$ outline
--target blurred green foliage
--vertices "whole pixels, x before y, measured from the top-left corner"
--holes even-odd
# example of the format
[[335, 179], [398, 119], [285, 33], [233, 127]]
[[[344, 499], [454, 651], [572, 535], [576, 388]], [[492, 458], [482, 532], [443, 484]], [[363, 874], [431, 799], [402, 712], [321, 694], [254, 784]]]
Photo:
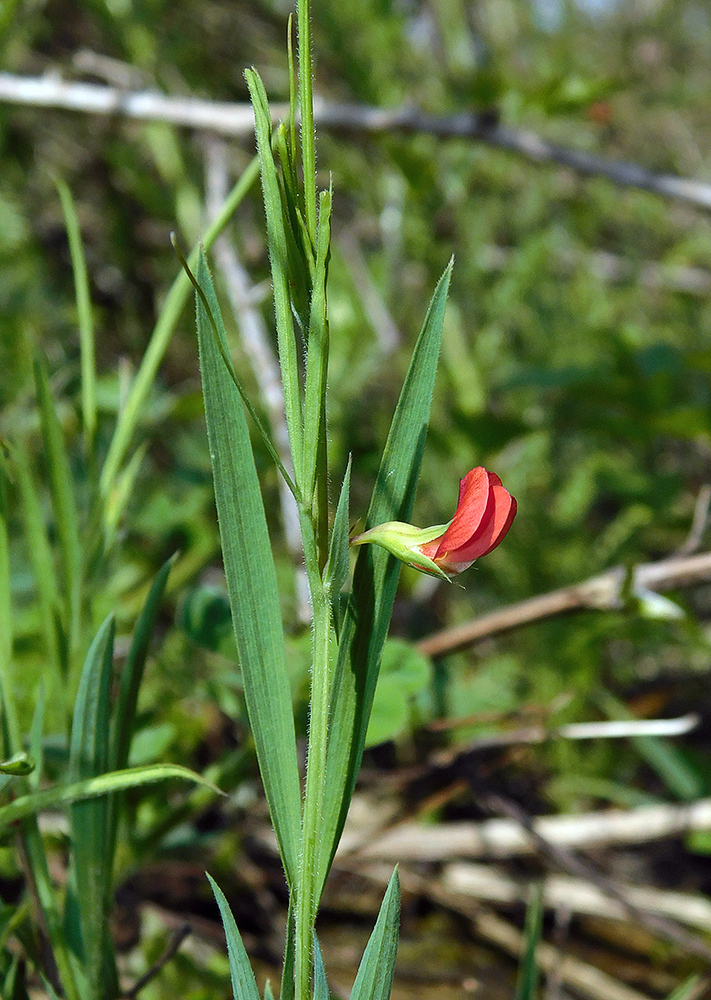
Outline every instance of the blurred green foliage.
[[[419, 524], [442, 523], [454, 510], [458, 479], [478, 463], [495, 470], [518, 500], [520, 513], [505, 543], [463, 577], [464, 588], [442, 586], [405, 571], [395, 624], [400, 639], [410, 639], [499, 606], [586, 578], [612, 565], [657, 559], [675, 552], [687, 538], [698, 490], [711, 476], [711, 232], [704, 212], [554, 166], [536, 165], [478, 142], [427, 136], [320, 134], [321, 181], [334, 180], [334, 256], [331, 272], [331, 440], [342, 469], [353, 454], [352, 514], [362, 516], [411, 346], [435, 282], [452, 253], [455, 263], [433, 418], [415, 514]], [[326, 0], [314, 5], [315, 91], [323, 97], [386, 106], [411, 103], [438, 115], [480, 109], [562, 144], [694, 178], [707, 174], [711, 128], [707, 89], [711, 14], [695, 0], [594, 4], [565, 0], [397, 3], [386, 0]], [[167, 234], [175, 227], [191, 245], [204, 227], [205, 138], [170, 126], [3, 104], [0, 108], [0, 439], [23, 439], [36, 481], [46, 478], [27, 344], [44, 348], [80, 502], [92, 488], [80, 449], [78, 332], [69, 253], [55, 178], [66, 181], [77, 203], [95, 312], [100, 452], [104, 452], [164, 296], [178, 268]], [[97, 568], [92, 628], [114, 607], [121, 644], [161, 562], [176, 549], [182, 554], [170, 582], [173, 607], [141, 695], [137, 760], [170, 759], [242, 781], [250, 770], [221, 714], [241, 717], [241, 694], [228, 636], [193, 329], [188, 310], [166, 356], [139, 430], [147, 448], [115, 548]], [[395, 704], [376, 719], [381, 735], [402, 741], [431, 716], [506, 716], [531, 706], [555, 723], [605, 717], [608, 691], [641, 715], [708, 708], [710, 590], [705, 586], [676, 596], [687, 614], [681, 619], [649, 619], [637, 606], [539, 622], [431, 666], [396, 656], [383, 680]], [[242, 67], [257, 64], [273, 101], [289, 93], [283, 35], [288, 3], [218, 0], [7, 0], [0, 11], [0, 57], [5, 70], [20, 74], [52, 73], [222, 100], [246, 99]], [[703, 735], [653, 759], [632, 744], [558, 742], [536, 751], [541, 791], [555, 809], [681, 795], [670, 774], [690, 774], [700, 795], [711, 790], [711, 749]], [[25, 727], [29, 726], [46, 654], [16, 475], [7, 464], [17, 681]], [[171, 800], [149, 799], [136, 811], [132, 858], [202, 840], [186, 823], [204, 800], [183, 791]], [[278, 518], [278, 479], [259, 441], [254, 439], [284, 588], [283, 611], [292, 637], [295, 697], [303, 697], [305, 661], [293, 566]], [[260, 197], [256, 188], [238, 212], [230, 233], [255, 285], [268, 275]], [[65, 721], [50, 703], [47, 767], [67, 752]], [[230, 142], [231, 171], [236, 178], [252, 157], [253, 142]], [[257, 388], [232, 320], [234, 358], [252, 391]], [[373, 316], [386, 312], [401, 339], [393, 351]], [[452, 730], [461, 741], [498, 723], [488, 721]], [[84, 71], [87, 51], [113, 60]], [[271, 330], [271, 302], [262, 309]]]

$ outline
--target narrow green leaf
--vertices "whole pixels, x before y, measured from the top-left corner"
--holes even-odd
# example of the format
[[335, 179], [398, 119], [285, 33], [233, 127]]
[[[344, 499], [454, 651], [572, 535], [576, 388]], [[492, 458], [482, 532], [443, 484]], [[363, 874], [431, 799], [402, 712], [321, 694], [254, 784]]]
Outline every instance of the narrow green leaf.
[[398, 874], [396, 869], [392, 875], [382, 903], [376, 924], [362, 958], [351, 994], [351, 1000], [389, 1000], [392, 985], [397, 951], [399, 931], [400, 891]]
[[331, 535], [329, 554], [324, 576], [333, 599], [337, 599], [347, 580], [349, 569], [349, 518], [350, 478], [352, 461], [350, 455], [342, 484]]
[[154, 579], [142, 610], [135, 626], [129, 651], [121, 673], [120, 687], [115, 711], [109, 764], [110, 770], [121, 770], [127, 766], [135, 721], [138, 694], [154, 629], [170, 571], [175, 563], [177, 556], [173, 555], [165, 562]]
[[308, 501], [312, 501], [318, 469], [326, 467], [326, 417], [325, 406], [329, 348], [329, 335], [326, 296], [326, 288], [330, 247], [331, 191], [321, 193], [316, 265], [309, 320], [304, 408], [304, 496]]
[[[143, 358], [115, 428], [102, 470], [100, 481], [100, 495], [104, 503], [112, 493], [116, 479], [138, 424], [163, 356], [191, 290], [191, 282], [182, 270], [174, 281], [166, 297]], [[235, 184], [214, 220], [207, 229], [199, 245], [209, 250], [249, 191], [259, 175], [259, 160], [255, 157]], [[192, 267], [196, 265], [199, 255], [199, 247], [195, 247], [189, 258]]]
[[121, 472], [116, 478], [115, 486], [110, 495], [105, 500], [103, 513], [104, 527], [104, 545], [106, 549], [110, 549], [114, 542], [127, 505], [134, 492], [136, 481], [148, 448], [148, 440], [140, 443]]
[[[36, 816], [29, 814], [17, 817], [24, 819], [20, 833], [28, 863], [28, 871], [32, 874], [34, 893], [41, 908], [53, 956], [58, 970], [66, 1000], [90, 1000], [82, 974], [67, 944], [65, 933], [57, 907], [56, 891], [49, 874], [47, 861], [38, 826]], [[22, 800], [18, 799], [11, 806]]]
[[66, 645], [61, 634], [59, 611], [59, 587], [50, 545], [37, 487], [31, 467], [26, 443], [22, 441], [8, 446], [16, 477], [28, 549], [37, 591], [43, 630], [48, 653], [55, 672], [54, 680], [57, 685], [58, 693], [65, 694], [68, 666], [65, 655]]
[[12, 609], [7, 497], [6, 493], [7, 481], [4, 454], [0, 450], [0, 711], [2, 715], [2, 726], [7, 735], [3, 753], [15, 753], [21, 750], [20, 732], [15, 701], [13, 695], [15, 687], [12, 666], [13, 644], [13, 626]]
[[279, 1000], [294, 1000], [295, 990], [294, 966], [295, 962], [295, 928], [294, 897], [290, 894], [286, 925], [285, 948], [281, 979]]
[[[88, 980], [92, 989], [101, 990], [104, 971], [106, 928], [110, 895], [112, 859], [109, 855], [108, 835], [109, 803], [104, 797], [74, 803], [71, 810], [73, 858], [72, 874], [80, 909], [81, 935]], [[110, 698], [113, 664], [114, 619], [111, 614], [101, 625], [88, 651], [77, 691], [70, 742], [69, 776], [75, 781], [96, 777], [109, 771], [109, 742]]]
[[234, 1000], [260, 1000], [259, 994], [254, 976], [245, 947], [228, 903], [224, 895], [211, 876], [207, 874], [209, 880], [219, 907], [226, 937], [233, 994]]
[[[267, 524], [246, 421], [239, 395], [222, 359], [202, 303], [197, 299], [198, 332], [206, 419], [226, 578], [247, 706], [263, 782], [287, 877], [291, 885], [296, 875], [301, 821], [301, 802], [294, 725], [276, 577]], [[224, 326], [204, 255], [198, 267], [198, 278], [217, 321], [225, 349]]]
[[29, 779], [29, 787], [34, 790], [39, 788], [43, 773], [44, 757], [43, 734], [44, 730], [45, 694], [44, 681], [39, 682], [36, 701], [29, 737], [30, 754], [36, 765]]
[[289, 80], [289, 137], [290, 151], [292, 158], [296, 156], [296, 123], [298, 100], [297, 83], [293, 47], [294, 25], [293, 13], [290, 13], [288, 18], [287, 35], [287, 53]]
[[78, 802], [170, 779], [187, 780], [211, 789], [216, 794], [224, 794], [211, 783], [193, 771], [179, 765], [161, 764], [131, 768], [59, 786], [22, 796], [0, 807], [0, 831], [7, 829], [12, 823], [48, 810], [52, 810]]
[[324, 965], [319, 942], [317, 937], [314, 933], [314, 1000], [329, 1000], [329, 993]]
[[284, 391], [286, 417], [297, 485], [302, 483], [303, 432], [299, 366], [293, 321], [288, 276], [288, 257], [286, 229], [277, 172], [271, 145], [271, 121], [266, 93], [259, 75], [253, 70], [247, 70], [245, 74], [253, 106], [265, 210], [276, 320], [278, 348]]
[[74, 279], [80, 341], [82, 414], [88, 453], [92, 452], [96, 434], [97, 416], [95, 354], [93, 323], [88, 276], [79, 223], [74, 202], [69, 187], [59, 179], [56, 183], [62, 205], [70, 250]]
[[527, 908], [524, 932], [524, 953], [519, 970], [515, 996], [515, 1000], [535, 1000], [538, 988], [539, 972], [536, 955], [542, 932], [543, 908], [543, 897], [542, 886], [537, 886], [533, 891]]
[[[322, 888], [344, 824], [361, 760], [383, 647], [387, 634], [399, 576], [400, 563], [379, 546], [366, 546], [361, 549], [355, 568], [352, 593], [348, 603], [339, 642], [339, 653], [332, 690], [331, 716], [321, 844], [318, 869]], [[411, 514], [425, 440], [440, 347], [444, 313], [452, 266], [451, 262], [436, 288], [417, 342], [395, 412], [381, 462], [366, 522], [366, 529], [389, 520], [409, 521]]]
[[298, 24], [299, 107], [301, 119], [302, 164], [304, 183], [304, 193], [306, 222], [312, 243], [316, 244], [317, 221], [316, 216], [316, 181], [314, 121], [313, 112], [311, 34], [309, 0], [299, 0], [297, 8]]
[[78, 651], [80, 632], [81, 570], [81, 549], [78, 518], [69, 459], [51, 391], [44, 359], [37, 353], [34, 364], [36, 390], [41, 419], [45, 454], [62, 565], [65, 624], [71, 667], [73, 656]]
[[[205, 311], [221, 357], [232, 380], [239, 393], [242, 402], [256, 426], [268, 451], [294, 496], [298, 499], [296, 488], [284, 466], [272, 438], [264, 426], [249, 396], [243, 386], [236, 372], [229, 354], [224, 336], [220, 334], [216, 319], [201, 287], [180, 250], [174, 238], [173, 247], [180, 260], [183, 267], [195, 289], [196, 294]], [[220, 325], [222, 321], [220, 316]]]
[[[118, 698], [114, 713], [108, 767], [112, 771], [121, 770], [127, 767], [134, 729], [138, 695], [153, 632], [170, 571], [176, 560], [176, 556], [172, 556], [163, 565], [156, 576], [135, 626], [130, 648], [122, 671]], [[113, 796], [109, 803], [109, 812], [107, 838], [107, 858], [112, 859], [115, 847], [119, 804]]]

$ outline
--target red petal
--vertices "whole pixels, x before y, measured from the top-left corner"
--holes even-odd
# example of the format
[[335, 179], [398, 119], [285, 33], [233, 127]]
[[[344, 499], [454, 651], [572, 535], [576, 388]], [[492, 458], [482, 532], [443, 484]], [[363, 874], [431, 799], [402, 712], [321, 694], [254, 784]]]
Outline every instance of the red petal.
[[480, 466], [470, 471], [460, 482], [459, 501], [452, 521], [446, 531], [438, 540], [437, 553], [453, 551], [472, 541], [478, 530], [484, 526], [491, 516], [491, 494], [492, 480], [500, 485], [498, 478]]
[[516, 515], [517, 505], [515, 499], [498, 483], [492, 487], [493, 513], [477, 536], [457, 549], [446, 548], [440, 543], [438, 555], [443, 556], [445, 552], [449, 562], [465, 562], [472, 561], [485, 555], [492, 550], [502, 541], [509, 529]]

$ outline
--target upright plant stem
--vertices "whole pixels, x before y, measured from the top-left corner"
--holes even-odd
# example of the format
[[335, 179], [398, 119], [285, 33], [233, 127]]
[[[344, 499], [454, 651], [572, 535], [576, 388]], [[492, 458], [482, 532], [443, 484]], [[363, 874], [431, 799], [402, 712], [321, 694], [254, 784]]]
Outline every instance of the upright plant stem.
[[295, 924], [295, 972], [296, 1000], [310, 1000], [313, 959], [313, 930], [319, 900], [316, 896], [316, 858], [325, 778], [330, 684], [329, 667], [330, 621], [330, 604], [327, 589], [321, 578], [318, 563], [318, 554], [311, 522], [304, 515], [303, 522], [305, 561], [311, 589], [313, 617], [313, 650], [307, 767], [302, 830], [301, 860], [297, 890]]

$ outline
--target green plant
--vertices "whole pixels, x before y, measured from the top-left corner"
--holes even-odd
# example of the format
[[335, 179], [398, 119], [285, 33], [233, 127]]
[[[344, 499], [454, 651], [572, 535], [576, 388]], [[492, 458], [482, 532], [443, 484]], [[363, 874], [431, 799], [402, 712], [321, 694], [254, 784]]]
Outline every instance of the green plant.
[[[333, 520], [330, 515], [327, 404], [329, 337], [327, 298], [332, 192], [316, 188], [308, 2], [299, 3], [298, 104], [301, 120], [301, 146], [296, 141], [296, 85], [292, 68], [290, 118], [273, 133], [265, 90], [256, 70], [246, 71], [254, 110], [292, 469], [285, 469], [231, 362], [218, 303], [204, 254], [196, 270], [197, 320], [205, 410], [226, 577], [244, 693], [266, 795], [290, 893], [287, 940], [281, 988], [282, 1000], [328, 996], [314, 928], [321, 894], [341, 834], [361, 760], [399, 573], [399, 561], [382, 546], [361, 548], [349, 590], [349, 464], [346, 468]], [[267, 448], [293, 494], [298, 506], [312, 613], [308, 754], [302, 802], [293, 713], [274, 563], [245, 410], [255, 422]], [[435, 290], [393, 417], [360, 542], [382, 541], [375, 527], [391, 521], [407, 531], [422, 457], [439, 352], [451, 264]], [[399, 886], [394, 872], [353, 988], [353, 998], [387, 998], [390, 992], [398, 933]], [[471, 538], [480, 524], [494, 533], [479, 554], [496, 544], [509, 525], [516, 507], [497, 479], [481, 472], [474, 524], [469, 513], [454, 521]], [[214, 887], [226, 928], [235, 999], [252, 1000], [259, 995], [248, 959], [223, 895]], [[507, 498], [494, 530], [494, 502], [502, 503]], [[444, 533], [441, 527], [427, 531], [427, 542]], [[444, 575], [430, 558], [426, 567]]]

